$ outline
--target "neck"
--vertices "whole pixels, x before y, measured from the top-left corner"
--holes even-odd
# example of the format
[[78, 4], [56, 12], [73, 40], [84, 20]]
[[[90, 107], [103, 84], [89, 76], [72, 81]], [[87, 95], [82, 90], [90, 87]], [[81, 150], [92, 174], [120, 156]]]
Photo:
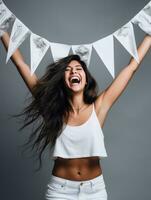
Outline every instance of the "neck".
[[83, 98], [83, 94], [74, 94], [71, 100], [71, 103], [73, 110], [74, 113], [80, 113], [78, 112], [82, 109], [80, 108], [84, 108], [85, 104]]

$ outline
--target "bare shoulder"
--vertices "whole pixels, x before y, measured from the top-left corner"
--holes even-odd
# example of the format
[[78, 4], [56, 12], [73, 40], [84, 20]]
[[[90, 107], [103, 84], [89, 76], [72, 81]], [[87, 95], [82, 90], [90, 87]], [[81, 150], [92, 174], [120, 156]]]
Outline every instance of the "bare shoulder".
[[104, 125], [104, 123], [108, 113], [109, 109], [109, 108], [104, 101], [103, 96], [104, 98], [105, 91], [102, 91], [98, 96], [94, 103], [96, 113], [101, 126], [102, 128]]

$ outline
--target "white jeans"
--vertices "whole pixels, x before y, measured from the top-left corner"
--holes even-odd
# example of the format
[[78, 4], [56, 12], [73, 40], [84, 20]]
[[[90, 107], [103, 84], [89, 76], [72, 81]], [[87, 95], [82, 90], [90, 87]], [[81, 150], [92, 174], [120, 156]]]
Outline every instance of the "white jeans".
[[107, 194], [104, 179], [102, 174], [94, 178], [84, 181], [78, 181], [70, 180], [59, 177], [53, 175], [52, 174], [49, 182], [47, 185], [48, 188], [47, 189], [45, 194], [45, 198], [48, 200], [107, 200]]

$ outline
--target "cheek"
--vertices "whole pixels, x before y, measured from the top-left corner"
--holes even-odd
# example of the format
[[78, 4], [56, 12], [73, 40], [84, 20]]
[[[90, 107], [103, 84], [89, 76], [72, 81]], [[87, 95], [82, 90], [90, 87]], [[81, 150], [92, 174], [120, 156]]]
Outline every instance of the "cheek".
[[83, 79], [86, 83], [86, 75], [84, 73], [83, 78]]

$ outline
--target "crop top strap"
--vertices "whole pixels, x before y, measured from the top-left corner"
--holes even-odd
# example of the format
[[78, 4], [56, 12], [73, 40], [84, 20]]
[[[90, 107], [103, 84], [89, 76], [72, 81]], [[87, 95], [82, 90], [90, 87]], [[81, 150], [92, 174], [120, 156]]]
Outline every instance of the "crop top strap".
[[97, 114], [95, 108], [95, 103], [93, 101], [93, 113], [97, 118], [98, 120]]
[[93, 111], [95, 111], [95, 106], [93, 101]]

